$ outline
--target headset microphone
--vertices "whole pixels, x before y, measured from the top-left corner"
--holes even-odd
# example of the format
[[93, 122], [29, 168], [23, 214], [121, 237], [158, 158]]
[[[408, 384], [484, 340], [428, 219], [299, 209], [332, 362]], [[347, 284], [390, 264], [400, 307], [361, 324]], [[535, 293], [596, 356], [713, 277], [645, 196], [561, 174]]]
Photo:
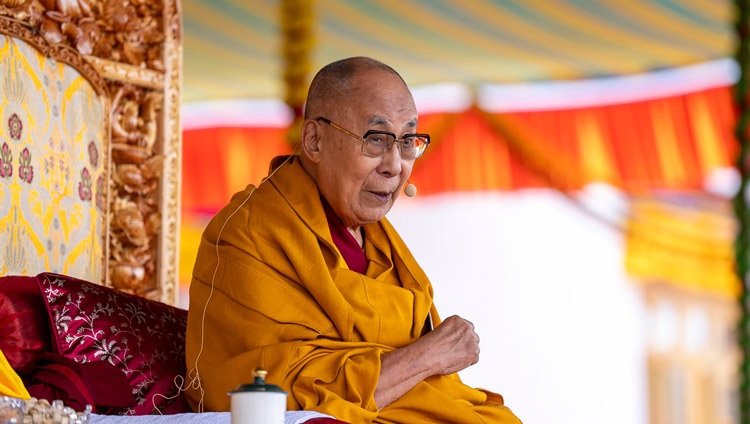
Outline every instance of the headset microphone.
[[407, 197], [415, 197], [417, 193], [417, 189], [415, 185], [411, 183], [407, 180], [407, 184], [404, 189], [404, 192]]

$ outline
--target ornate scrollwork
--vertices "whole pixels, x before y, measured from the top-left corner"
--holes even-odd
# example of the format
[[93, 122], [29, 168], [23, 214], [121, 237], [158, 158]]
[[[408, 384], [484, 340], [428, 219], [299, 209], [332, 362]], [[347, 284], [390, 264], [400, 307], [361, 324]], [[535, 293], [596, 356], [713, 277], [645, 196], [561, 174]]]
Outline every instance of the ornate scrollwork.
[[133, 0], [129, 1], [113, 0], [0, 0], [0, 14], [31, 24], [51, 45], [64, 44], [72, 47], [84, 56], [91, 55], [153, 70], [164, 71], [163, 54], [164, 31], [163, 26], [162, 1], [154, 0]]
[[153, 291], [158, 289], [156, 282], [158, 239], [162, 217], [158, 195], [160, 178], [163, 171], [164, 155], [155, 152], [159, 112], [163, 103], [162, 93], [125, 84], [118, 87], [112, 103], [112, 162], [113, 168], [112, 181], [114, 200], [111, 222], [110, 245], [111, 252], [110, 281], [115, 288], [149, 297], [161, 297]]

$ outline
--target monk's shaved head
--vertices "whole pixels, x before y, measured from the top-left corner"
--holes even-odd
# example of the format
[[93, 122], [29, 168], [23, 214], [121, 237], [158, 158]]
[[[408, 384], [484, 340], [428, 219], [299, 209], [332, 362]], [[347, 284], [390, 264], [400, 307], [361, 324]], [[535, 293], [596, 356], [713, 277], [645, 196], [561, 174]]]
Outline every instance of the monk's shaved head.
[[384, 70], [392, 73], [397, 76], [406, 84], [401, 76], [390, 66], [377, 60], [366, 57], [353, 57], [330, 63], [324, 67], [316, 74], [311, 83], [305, 107], [304, 119], [312, 119], [326, 114], [328, 105], [339, 103], [348, 96], [352, 95], [354, 89], [353, 84], [356, 75], [371, 70]]

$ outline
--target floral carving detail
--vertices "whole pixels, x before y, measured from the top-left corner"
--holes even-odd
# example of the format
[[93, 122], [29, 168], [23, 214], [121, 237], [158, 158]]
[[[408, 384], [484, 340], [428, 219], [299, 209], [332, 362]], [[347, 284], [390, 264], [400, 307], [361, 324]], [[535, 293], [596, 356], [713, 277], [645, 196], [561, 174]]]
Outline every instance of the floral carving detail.
[[9, 132], [11, 139], [20, 140], [22, 135], [23, 127], [23, 123], [16, 113], [13, 113], [8, 120], [8, 124]]
[[105, 180], [103, 175], [100, 175], [97, 180], [96, 194], [95, 199], [95, 203], [98, 209], [102, 211], [105, 209]]
[[91, 187], [92, 183], [90, 174], [88, 168], [84, 168], [81, 172], [81, 182], [79, 182], [78, 190], [81, 200], [86, 201], [90, 201], [92, 198], [92, 192]]
[[94, 168], [98, 166], [98, 150], [94, 142], [93, 141], [89, 143], [88, 147], [89, 159], [90, 163]]
[[165, 36], [162, 22], [163, 10], [162, 2], [151, 0], [128, 1], [114, 0], [35, 0], [31, 1], [11, 0], [0, 0], [0, 8], [12, 7], [10, 11], [17, 19], [31, 21], [39, 33], [52, 46], [60, 44], [76, 50], [81, 54], [109, 58], [141, 68], [164, 70], [162, 55], [162, 46]]
[[12, 175], [12, 152], [9, 147], [7, 143], [3, 143], [2, 149], [0, 151], [0, 178], [10, 178]]
[[18, 170], [20, 179], [25, 182], [30, 184], [32, 182], [34, 174], [32, 165], [30, 165], [31, 161], [31, 154], [28, 148], [24, 148], [19, 158], [19, 166]]

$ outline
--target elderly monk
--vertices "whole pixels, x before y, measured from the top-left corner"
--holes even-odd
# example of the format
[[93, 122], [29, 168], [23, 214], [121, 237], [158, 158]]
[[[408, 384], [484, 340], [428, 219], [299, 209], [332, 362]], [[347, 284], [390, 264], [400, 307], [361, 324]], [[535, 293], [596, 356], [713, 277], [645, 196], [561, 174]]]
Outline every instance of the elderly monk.
[[500, 395], [464, 385], [456, 373], [478, 362], [479, 340], [470, 322], [455, 315], [441, 322], [435, 307], [431, 283], [386, 217], [410, 175], [415, 161], [429, 145], [429, 136], [417, 132], [417, 111], [411, 93], [398, 73], [384, 63], [358, 56], [326, 65], [313, 79], [307, 99], [299, 154], [273, 159], [267, 179], [238, 193], [212, 220], [202, 237], [190, 290], [186, 354], [194, 384], [187, 394], [194, 410], [228, 410], [231, 402], [227, 392], [252, 380], [253, 369], [260, 366], [268, 371], [268, 381], [288, 392], [287, 409], [315, 410], [352, 423], [519, 423]]

